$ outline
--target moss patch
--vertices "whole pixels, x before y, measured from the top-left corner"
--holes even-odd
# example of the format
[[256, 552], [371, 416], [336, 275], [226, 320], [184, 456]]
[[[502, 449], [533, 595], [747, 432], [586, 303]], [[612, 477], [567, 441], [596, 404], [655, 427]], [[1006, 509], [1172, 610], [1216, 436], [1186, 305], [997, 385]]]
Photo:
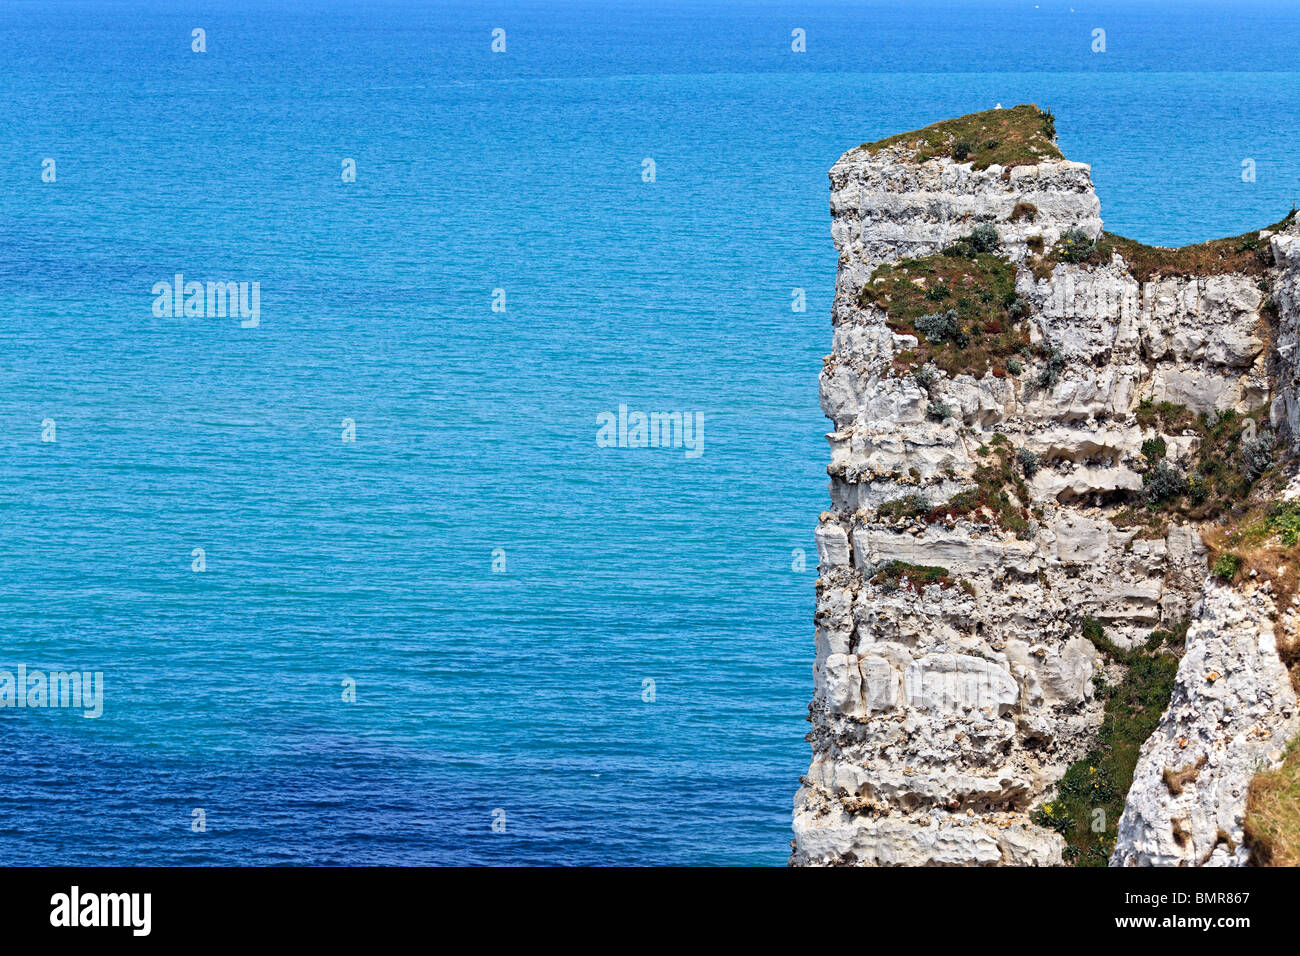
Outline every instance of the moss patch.
[[1022, 104], [1009, 109], [993, 109], [942, 121], [918, 130], [899, 134], [874, 142], [862, 144], [861, 148], [872, 154], [889, 147], [905, 147], [911, 160], [918, 163], [940, 157], [950, 157], [959, 162], [970, 162], [976, 170], [999, 164], [1007, 169], [1020, 165], [1032, 165], [1047, 160], [1062, 159], [1063, 155], [1053, 142], [1055, 135], [1054, 116], [1031, 104]]
[[884, 502], [877, 508], [877, 515], [883, 519], [893, 520], [923, 517], [931, 511], [930, 506], [923, 496], [914, 493]]
[[895, 357], [898, 368], [931, 362], [951, 375], [966, 373], [981, 377], [991, 368], [996, 376], [1006, 376], [1008, 360], [1031, 344], [1022, 318], [1028, 309], [1015, 293], [1015, 265], [993, 254], [940, 254], [879, 266], [859, 295], [859, 305], [877, 307], [886, 313], [888, 326], [896, 333], [916, 336], [919, 344], [914, 350]]
[[1059, 784], [1057, 797], [1030, 811], [1033, 822], [1060, 832], [1067, 842], [1066, 861], [1081, 866], [1106, 866], [1116, 842], [1118, 825], [1142, 745], [1154, 731], [1171, 696], [1178, 663], [1178, 651], [1186, 634], [1186, 624], [1174, 632], [1154, 631], [1145, 646], [1123, 651], [1106, 637], [1100, 622], [1086, 618], [1081, 629], [1105, 657], [1123, 666], [1125, 674], [1118, 684], [1110, 685], [1096, 678], [1097, 694], [1105, 700], [1105, 713], [1094, 749], [1068, 769]]

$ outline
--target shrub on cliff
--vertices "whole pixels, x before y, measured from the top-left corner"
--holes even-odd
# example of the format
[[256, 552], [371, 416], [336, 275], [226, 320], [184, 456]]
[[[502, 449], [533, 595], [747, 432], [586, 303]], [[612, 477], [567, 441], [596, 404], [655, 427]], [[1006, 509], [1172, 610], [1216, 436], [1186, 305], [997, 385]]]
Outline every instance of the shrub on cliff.
[[1055, 253], [1058, 261], [1077, 264], [1086, 261], [1095, 251], [1096, 243], [1088, 234], [1079, 229], [1069, 229], [1062, 234], [1055, 247]]
[[916, 493], [912, 493], [899, 498], [884, 502], [877, 508], [877, 514], [881, 519], [917, 518], [926, 515], [930, 510], [930, 505], [924, 497]]
[[1269, 433], [1260, 434], [1254, 441], [1243, 441], [1241, 445], [1241, 457], [1245, 475], [1250, 482], [1257, 480], [1273, 464], [1273, 447], [1274, 437]]
[[990, 254], [996, 252], [1001, 246], [1000, 238], [995, 227], [990, 224], [980, 224], [964, 240], [977, 254], [986, 253]]
[[954, 412], [951, 406], [942, 402], [930, 402], [927, 407], [927, 417], [931, 420], [941, 422], [953, 417]]
[[1167, 461], [1162, 458], [1155, 467], [1143, 475], [1143, 498], [1149, 505], [1157, 505], [1185, 494], [1188, 490], [1187, 477]]
[[1001, 241], [996, 229], [993, 225], [985, 223], [976, 227], [969, 233], [959, 238], [951, 245], [942, 250], [942, 254], [950, 256], [963, 256], [969, 258], [974, 258], [979, 255], [997, 253], [1001, 247]]
[[1150, 463], [1155, 463], [1162, 459], [1167, 451], [1167, 447], [1166, 443], [1162, 437], [1157, 435], [1153, 438], [1145, 440], [1141, 446], [1141, 453]]
[[951, 342], [959, 348], [965, 347], [969, 340], [960, 323], [958, 312], [954, 308], [942, 313], [930, 313], [917, 317], [914, 322], [915, 329], [925, 336], [926, 340], [933, 344], [940, 344], [944, 342]]
[[1021, 448], [1017, 453], [1017, 457], [1023, 473], [1026, 478], [1032, 479], [1039, 467], [1038, 456], [1028, 449]]
[[1036, 383], [1038, 388], [1042, 390], [1050, 389], [1059, 381], [1066, 364], [1064, 354], [1058, 349], [1050, 346], [1045, 356], [1045, 363], [1039, 374]]

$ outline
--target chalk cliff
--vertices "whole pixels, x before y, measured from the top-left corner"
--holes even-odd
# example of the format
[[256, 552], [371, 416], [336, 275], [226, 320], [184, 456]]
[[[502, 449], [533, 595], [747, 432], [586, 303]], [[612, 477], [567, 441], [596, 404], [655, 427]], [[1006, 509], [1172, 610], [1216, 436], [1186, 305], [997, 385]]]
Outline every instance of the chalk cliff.
[[[830, 506], [820, 519], [810, 767], [795, 798], [792, 864], [1043, 865], [1111, 860], [1119, 864], [1245, 862], [1241, 821], [1251, 772], [1279, 756], [1300, 718], [1279, 647], [1295, 630], [1293, 592], [1281, 576], [1245, 569], [1225, 534], [1265, 513], [1249, 507], [1286, 484], [1287, 446], [1300, 426], [1300, 225], [1291, 217], [1269, 230], [1180, 250], [1160, 250], [1106, 234], [1088, 166], [1060, 156], [1051, 115], [1024, 106], [977, 114], [850, 150], [830, 169], [832, 236], [840, 257], [833, 309], [833, 346], [821, 376], [821, 404], [830, 421]], [[1090, 753], [1110, 753], [1123, 708], [1112, 699], [1132, 673], [1160, 673], [1174, 682], [1151, 716], [1165, 712], [1138, 757], [1132, 792], [1090, 802], [1080, 795]], [[1097, 846], [1079, 850], [1087, 832], [1098, 833]]]

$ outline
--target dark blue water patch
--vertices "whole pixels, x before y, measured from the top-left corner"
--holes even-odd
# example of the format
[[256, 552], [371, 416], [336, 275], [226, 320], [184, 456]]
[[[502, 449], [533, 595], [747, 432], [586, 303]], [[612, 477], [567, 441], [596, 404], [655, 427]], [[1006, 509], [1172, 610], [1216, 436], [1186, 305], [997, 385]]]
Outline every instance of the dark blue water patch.
[[[7, 865], [257, 865], [596, 864], [618, 861], [633, 865], [699, 862], [682, 844], [693, 835], [713, 846], [707, 858], [757, 862], [763, 859], [744, 836], [752, 827], [778, 823], [754, 801], [760, 786], [741, 765], [702, 781], [665, 774], [651, 757], [578, 755], [560, 763], [503, 765], [491, 760], [467, 761], [447, 754], [400, 751], [352, 738], [316, 738], [270, 762], [249, 760], [249, 754], [139, 755], [121, 747], [79, 746], [57, 733], [37, 735], [45, 760], [7, 762], [0, 776], [0, 829]], [[735, 827], [727, 834], [710, 834], [702, 822], [729, 814]], [[0, 716], [0, 734], [10, 738], [13, 721]]]

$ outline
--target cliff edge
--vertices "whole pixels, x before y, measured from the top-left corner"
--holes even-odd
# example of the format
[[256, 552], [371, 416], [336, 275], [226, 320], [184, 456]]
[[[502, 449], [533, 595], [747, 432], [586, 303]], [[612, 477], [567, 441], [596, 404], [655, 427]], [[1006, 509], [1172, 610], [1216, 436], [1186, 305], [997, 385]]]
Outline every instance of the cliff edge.
[[1291, 444], [1300, 424], [1300, 224], [1291, 216], [1270, 228], [1174, 251], [1105, 234], [1088, 165], [1067, 160], [1055, 145], [1055, 119], [1032, 105], [969, 115], [850, 150], [830, 169], [832, 236], [839, 255], [831, 349], [821, 376], [821, 405], [830, 421], [830, 506], [820, 520], [810, 767], [795, 798], [792, 864], [992, 865], [1242, 863], [1251, 858], [1242, 826], [1250, 777], [1263, 766], [1277, 765], [1300, 720], [1289, 671], [1297, 630], [1295, 577], [1300, 576], [1300, 503], [1290, 504]]

